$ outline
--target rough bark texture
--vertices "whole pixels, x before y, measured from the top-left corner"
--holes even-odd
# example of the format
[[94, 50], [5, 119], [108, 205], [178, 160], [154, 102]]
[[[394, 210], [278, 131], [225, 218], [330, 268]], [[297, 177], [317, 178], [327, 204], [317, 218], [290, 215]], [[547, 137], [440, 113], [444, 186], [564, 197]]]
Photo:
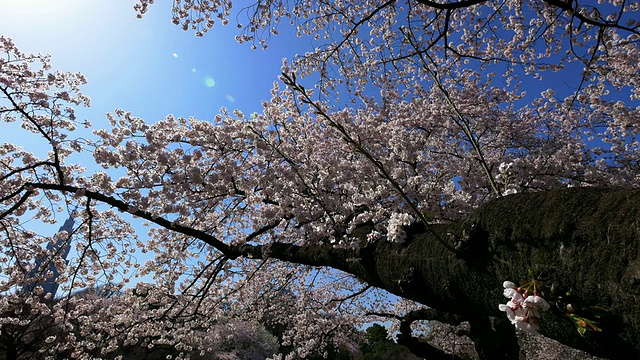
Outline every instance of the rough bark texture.
[[[566, 345], [587, 351], [596, 356], [611, 358], [628, 358], [628, 354], [640, 354], [640, 245], [640, 189], [573, 188], [507, 196], [482, 207], [466, 218], [451, 224], [434, 226], [429, 232], [417, 225], [407, 229], [407, 241], [401, 244], [381, 240], [364, 246], [358, 251], [332, 248], [329, 244], [300, 246], [275, 242], [268, 248], [252, 245], [230, 246], [202, 231], [175, 224], [139, 209], [131, 214], [199, 239], [215, 247], [232, 260], [240, 256], [263, 258], [268, 257], [305, 265], [330, 267], [350, 273], [367, 283], [384, 289], [399, 296], [419, 302], [436, 310], [461, 316], [472, 325], [470, 334], [482, 359], [512, 359], [518, 356], [513, 327], [505, 325], [506, 316], [498, 310], [498, 304], [507, 302], [502, 293], [502, 283], [506, 280], [517, 282], [529, 280], [529, 268], [534, 277], [543, 283], [542, 296], [552, 304], [552, 310], [544, 313], [541, 319], [541, 333]], [[575, 314], [600, 323], [601, 332], [589, 330], [583, 337], [578, 333], [576, 323], [568, 317], [567, 304], [576, 309]], [[85, 196], [129, 212], [129, 206], [121, 200], [86, 190]], [[81, 189], [63, 185], [31, 184], [35, 188], [50, 189], [74, 193]], [[595, 309], [607, 310], [602, 318], [597, 318]], [[366, 227], [359, 230], [364, 240], [367, 232]], [[460, 250], [454, 252], [449, 249], [453, 246]]]
[[[362, 248], [359, 253], [322, 246], [301, 247], [277, 244], [270, 248], [270, 257], [315, 266], [329, 266], [349, 272], [372, 285], [380, 287], [400, 296], [417, 301], [438, 310], [461, 315], [477, 324], [475, 333], [487, 342], [514, 337], [492, 320], [504, 318], [497, 305], [506, 301], [502, 294], [502, 281], [509, 280], [517, 282], [528, 280], [528, 268], [543, 283], [542, 294], [553, 306], [541, 319], [541, 333], [568, 345], [602, 357], [619, 358], [640, 353], [640, 310], [637, 299], [640, 293], [640, 189], [613, 189], [577, 188], [508, 196], [486, 205], [464, 220], [454, 224], [437, 226], [436, 231], [459, 248], [461, 252], [454, 254], [436, 241], [431, 234], [416, 227], [408, 230], [408, 241], [402, 244], [380, 241]], [[569, 303], [585, 318], [599, 321], [602, 332], [590, 331], [582, 337], [565, 309]], [[503, 358], [517, 356], [509, 340], [506, 344], [487, 346], [485, 358]], [[238, 251], [243, 254], [262, 255], [262, 248], [244, 247]], [[592, 307], [606, 309], [605, 317], [596, 320]], [[573, 296], [565, 296], [569, 290]]]

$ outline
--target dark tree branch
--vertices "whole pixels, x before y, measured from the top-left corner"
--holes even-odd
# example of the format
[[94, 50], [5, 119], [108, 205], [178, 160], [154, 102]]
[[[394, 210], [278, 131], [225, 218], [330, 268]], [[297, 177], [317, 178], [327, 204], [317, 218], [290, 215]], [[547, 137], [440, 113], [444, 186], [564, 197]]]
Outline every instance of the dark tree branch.
[[470, 331], [468, 335], [473, 342], [480, 359], [513, 359], [518, 357], [520, 351], [514, 327], [504, 316], [495, 318], [478, 314], [469, 319]]
[[[551, 6], [556, 7], [564, 11], [570, 12], [572, 16], [579, 20], [580, 22], [602, 28], [614, 28], [630, 32], [636, 34], [640, 34], [637, 27], [630, 27], [619, 24], [620, 15], [616, 21], [609, 21], [591, 18], [581, 13], [576, 1], [550, 0], [541, 0]], [[432, 8], [444, 10], [450, 10], [466, 8], [487, 2], [487, 0], [467, 0], [452, 2], [447, 2], [441, 3], [428, 0], [415, 0], [416, 2]]]
[[[33, 195], [33, 191], [25, 191], [24, 193], [18, 201], [8, 209], [0, 214], [0, 220], [4, 219], [7, 215], [12, 213], [27, 201], [30, 196]], [[6, 199], [13, 197], [23, 190], [24, 189], [20, 189], [20, 190], [13, 193], [8, 197]]]
[[[55, 190], [68, 193], [78, 194], [82, 194], [88, 199], [95, 200], [109, 205], [123, 212], [126, 212], [154, 223], [160, 226], [201, 240], [208, 244], [213, 246], [227, 256], [230, 252], [230, 247], [226, 244], [218, 239], [214, 236], [199, 230], [189, 227], [181, 225], [158, 216], [150, 212], [138, 209], [125, 202], [98, 192], [92, 191], [77, 187], [66, 185], [39, 183], [27, 183], [26, 188], [31, 187], [46, 190]], [[233, 259], [237, 258], [237, 255], [231, 258]]]
[[427, 0], [414, 0], [419, 3], [433, 8], [445, 10], [459, 9], [468, 7], [486, 2], [488, 0], [466, 0], [453, 2], [441, 3], [436, 2]]
[[421, 309], [412, 311], [403, 316], [399, 316], [394, 314], [371, 312], [366, 314], [372, 316], [378, 316], [396, 319], [400, 321], [400, 333], [396, 336], [398, 344], [405, 346], [416, 356], [432, 359], [463, 359], [454, 354], [450, 354], [412, 335], [411, 324], [416, 321], [423, 320], [433, 320], [455, 325], [457, 325], [464, 321], [462, 317], [438, 311], [434, 309]]
[[[636, 34], [640, 34], [640, 31], [638, 31], [637, 27], [632, 28], [622, 25], [618, 21], [601, 21], [597, 19], [593, 19], [586, 16], [580, 12], [576, 1], [548, 0], [542, 0], [546, 3], [550, 5], [561, 9], [570, 13], [573, 17], [577, 18], [580, 22], [602, 28], [614, 28], [627, 31]], [[575, 7], [573, 6], [575, 3]]]
[[460, 316], [448, 313], [438, 311], [434, 309], [422, 309], [411, 311], [400, 318], [400, 333], [397, 337], [398, 344], [406, 346], [414, 354], [418, 356], [430, 359], [462, 359], [454, 354], [448, 354], [442, 350], [435, 347], [426, 342], [420, 340], [412, 334], [411, 326], [413, 322], [421, 320], [432, 320], [454, 325], [459, 325], [464, 319]]
[[[472, 215], [457, 223], [434, 226], [432, 230], [416, 229], [407, 232], [407, 241], [402, 244], [380, 241], [370, 243], [358, 250], [338, 249], [326, 244], [300, 246], [276, 242], [267, 246], [243, 245], [229, 246], [213, 236], [201, 231], [183, 226], [138, 209], [132, 209], [123, 201], [92, 191], [85, 191], [83, 196], [99, 201], [153, 222], [160, 226], [201, 240], [217, 248], [231, 260], [240, 257], [270, 258], [302, 265], [334, 268], [351, 274], [369, 285], [378, 287], [405, 298], [416, 301], [437, 310], [469, 319], [472, 326], [482, 331], [492, 328], [498, 339], [506, 330], [491, 323], [491, 318], [507, 320], [497, 305], [505, 302], [501, 285], [504, 280], [520, 281], [526, 278], [530, 268], [542, 284], [539, 291], [550, 303], [558, 305], [543, 315], [540, 321], [542, 334], [570, 346], [587, 351], [597, 356], [622, 358], [629, 353], [640, 353], [640, 307], [634, 306], [640, 288], [640, 189], [569, 188], [560, 190], [506, 196], [476, 210]], [[607, 309], [605, 318], [599, 319], [602, 331], [580, 336], [561, 301], [551, 293], [544, 283], [556, 283], [561, 291], [579, 291], [584, 305]], [[464, 242], [460, 253], [454, 254], [434, 239], [433, 231], [443, 238], [455, 235]], [[75, 193], [83, 189], [65, 185], [47, 184], [26, 184], [35, 188]], [[513, 329], [509, 323], [506, 328], [513, 334]]]

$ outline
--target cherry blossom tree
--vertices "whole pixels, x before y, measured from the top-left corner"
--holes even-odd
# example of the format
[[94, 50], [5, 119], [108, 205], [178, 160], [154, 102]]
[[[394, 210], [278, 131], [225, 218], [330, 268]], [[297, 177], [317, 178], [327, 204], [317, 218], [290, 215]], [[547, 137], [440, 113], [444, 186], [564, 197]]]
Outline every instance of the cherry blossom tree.
[[[634, 305], [640, 283], [639, 224], [640, 183], [638, 4], [620, 1], [598, 4], [569, 1], [436, 2], [416, 0], [400, 2], [258, 2], [242, 11], [248, 15], [237, 40], [265, 47], [284, 21], [292, 23], [300, 36], [311, 36], [319, 45], [312, 51], [283, 62], [283, 74], [259, 114], [222, 109], [214, 121], [169, 117], [151, 124], [122, 109], [107, 116], [111, 126], [82, 137], [72, 107], [89, 104], [79, 90], [81, 74], [50, 72], [47, 57], [21, 54], [8, 39], [2, 39], [3, 58], [0, 62], [1, 118], [48, 147], [42, 154], [7, 143], [1, 146], [2, 253], [6, 264], [3, 292], [21, 285], [47, 239], [33, 229], [34, 222], [54, 222], [57, 214], [71, 212], [78, 222], [73, 235], [78, 256], [69, 265], [59, 261], [61, 288], [70, 290], [135, 275], [152, 276], [157, 285], [125, 296], [123, 311], [83, 318], [86, 326], [97, 324], [136, 343], [165, 342], [184, 350], [182, 357], [195, 347], [206, 352], [207, 331], [223, 316], [243, 320], [269, 318], [288, 325], [282, 341], [294, 350], [286, 358], [304, 358], [330, 343], [349, 343], [351, 326], [382, 318], [392, 320], [402, 343], [421, 356], [441, 359], [450, 354], [416, 338], [411, 325], [425, 319], [457, 326], [465, 322], [479, 359], [505, 359], [520, 355], [514, 324], [598, 356], [616, 358], [640, 351], [640, 309]], [[202, 36], [216, 22], [232, 22], [231, 1], [173, 1], [174, 22]], [[120, 343], [87, 338], [82, 348], [68, 338], [58, 345], [86, 354], [92, 346], [108, 349]], [[95, 166], [86, 171], [75, 158], [93, 156]], [[153, 253], [154, 259], [142, 265], [131, 254]], [[544, 79], [561, 77], [568, 86], [550, 86]], [[142, 16], [151, 1], [141, 0], [136, 8]], [[283, 307], [282, 294], [293, 294]]]

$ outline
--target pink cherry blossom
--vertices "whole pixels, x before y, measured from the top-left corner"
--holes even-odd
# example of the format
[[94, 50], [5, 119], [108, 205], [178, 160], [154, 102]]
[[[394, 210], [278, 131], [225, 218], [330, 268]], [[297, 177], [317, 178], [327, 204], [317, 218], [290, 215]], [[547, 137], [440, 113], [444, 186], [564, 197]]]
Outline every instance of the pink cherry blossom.
[[530, 312], [536, 317], [540, 317], [540, 310], [545, 311], [549, 310], [550, 306], [546, 300], [541, 297], [537, 295], [531, 295], [526, 298], [522, 306], [529, 312]]
[[506, 304], [499, 304], [499, 310], [505, 312], [508, 318], [516, 329], [524, 331], [531, 334], [537, 334], [539, 329], [538, 320], [541, 317], [540, 310], [545, 311], [549, 309], [550, 305], [541, 297], [537, 295], [528, 295], [526, 290], [525, 295], [521, 294], [518, 288], [513, 282], [506, 281], [503, 283], [504, 291], [504, 296], [510, 299]]
[[[124, 346], [175, 347], [186, 356], [196, 348], [209, 356], [231, 333], [247, 339], [243, 326], [257, 320], [284, 328], [281, 341], [294, 350], [288, 357], [308, 357], [317, 348], [358, 338], [351, 326], [367, 324], [379, 314], [391, 314], [396, 328], [402, 316], [428, 303], [454, 313], [458, 278], [428, 279], [424, 272], [401, 261], [384, 263], [398, 272], [392, 275], [365, 273], [382, 248], [398, 254], [422, 254], [411, 247], [409, 227], [424, 229], [435, 253], [419, 259], [426, 268], [444, 263], [456, 269], [471, 269], [463, 256], [468, 231], [439, 231], [464, 222], [481, 207], [540, 192], [570, 187], [639, 188], [638, 161], [640, 157], [640, 52], [638, 44], [638, 2], [611, 1], [586, 8], [572, 2], [506, 0], [501, 2], [361, 1], [257, 1], [236, 14], [231, 0], [174, 1], [170, 9], [173, 23], [202, 37], [218, 23], [235, 22], [238, 42], [265, 49], [285, 24], [312, 46], [307, 52], [283, 60], [282, 71], [261, 111], [252, 115], [222, 108], [213, 120], [167, 115], [163, 120], [143, 119], [119, 108], [94, 127], [77, 119], [75, 108], [91, 104], [80, 88], [87, 82], [81, 73], [52, 71], [48, 55], [21, 53], [9, 38], [0, 37], [0, 120], [12, 137], [0, 146], [0, 257], [3, 265], [0, 280], [0, 324], [36, 328], [40, 334], [42, 356], [84, 358], [112, 355]], [[498, 305], [518, 330], [537, 332], [537, 320], [550, 305], [539, 296], [520, 293], [512, 282], [503, 283], [507, 303]], [[75, 256], [67, 260], [42, 246], [55, 238], [43, 229], [71, 215], [79, 222], [62, 240], [72, 241]], [[34, 266], [39, 258], [56, 267], [63, 299], [53, 299], [38, 284], [51, 278], [48, 267]], [[438, 300], [396, 301], [386, 291], [418, 299], [417, 285], [433, 281], [429, 294], [442, 296]], [[112, 282], [118, 297], [103, 297], [80, 291]], [[137, 0], [135, 10], [142, 17], [154, 0]], [[485, 300], [495, 292], [484, 284], [477, 284]], [[25, 294], [15, 291], [32, 285], [34, 291]], [[30, 149], [35, 141], [46, 150]], [[505, 223], [515, 212], [504, 212]]]

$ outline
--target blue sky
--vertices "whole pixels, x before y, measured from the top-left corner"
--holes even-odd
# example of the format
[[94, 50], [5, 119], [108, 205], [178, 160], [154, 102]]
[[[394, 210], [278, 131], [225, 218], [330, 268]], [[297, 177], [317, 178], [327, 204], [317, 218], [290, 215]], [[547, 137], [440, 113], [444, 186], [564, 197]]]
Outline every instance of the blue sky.
[[[239, 32], [233, 19], [227, 26], [217, 23], [211, 31], [201, 38], [196, 37], [192, 31], [184, 31], [171, 23], [170, 1], [157, 1], [142, 19], [137, 19], [133, 7], [135, 0], [0, 0], [0, 34], [12, 38], [23, 53], [39, 52], [51, 54], [54, 69], [83, 72], [90, 83], [82, 89], [93, 100], [91, 109], [78, 109], [79, 119], [89, 119], [97, 129], [106, 126], [105, 113], [121, 108], [152, 123], [170, 114], [178, 116], [191, 116], [210, 121], [222, 106], [232, 109], [239, 109], [248, 114], [261, 111], [261, 101], [269, 99], [272, 83], [278, 78], [283, 57], [291, 58], [296, 54], [312, 50], [313, 46], [309, 38], [296, 38], [291, 27], [281, 26], [280, 35], [273, 38], [267, 51], [251, 50], [250, 44], [238, 44], [234, 38]], [[575, 89], [579, 77], [567, 82], [554, 74], [547, 74], [545, 81], [528, 82], [525, 88], [530, 96], [537, 97], [542, 90], [552, 86], [559, 95], [562, 89]], [[305, 86], [312, 86], [307, 79]]]
[[[91, 98], [92, 107], [75, 109], [79, 120], [88, 119], [95, 129], [108, 127], [105, 114], [119, 108], [129, 111], [149, 122], [160, 120], [168, 114], [212, 120], [222, 106], [231, 109], [239, 109], [248, 114], [261, 111], [261, 101], [270, 99], [270, 91], [280, 72], [283, 57], [292, 57], [297, 53], [310, 50], [310, 44], [292, 36], [280, 35], [270, 45], [268, 51], [252, 50], [250, 44], [238, 44], [234, 38], [239, 32], [232, 20], [227, 27], [217, 24], [204, 38], [197, 38], [192, 31], [185, 32], [171, 23], [171, 7], [165, 2], [152, 6], [143, 19], [137, 19], [132, 0], [0, 0], [0, 35], [11, 38], [23, 53], [44, 53], [52, 55], [52, 66], [54, 70], [81, 72], [87, 76], [88, 84], [81, 89]], [[48, 150], [44, 145], [14, 134], [13, 124], [0, 124], [0, 143], [11, 142], [26, 146], [32, 151]], [[67, 214], [59, 214], [59, 225], [38, 224], [35, 230], [44, 235], [52, 235], [66, 218]], [[135, 254], [143, 263], [149, 255]], [[91, 167], [91, 163], [78, 160], [85, 166]], [[144, 237], [144, 230], [139, 233]]]
[[249, 44], [237, 44], [234, 37], [239, 32], [232, 20], [226, 27], [218, 23], [204, 38], [197, 38], [191, 30], [186, 32], [171, 23], [170, 5], [164, 1], [152, 6], [143, 19], [137, 19], [133, 8], [134, 0], [0, 0], [0, 34], [13, 39], [19, 49], [27, 53], [39, 52], [51, 54], [53, 68], [66, 71], [79, 71], [87, 76], [89, 83], [83, 90], [92, 100], [92, 108], [78, 112], [80, 117], [88, 118], [96, 127], [106, 124], [104, 114], [119, 107], [152, 122], [171, 114], [178, 116], [194, 116], [200, 119], [212, 119], [222, 106], [232, 109], [239, 109], [248, 114], [261, 110], [261, 101], [270, 99], [269, 91], [280, 73], [281, 59], [311, 49], [309, 44], [292, 36], [281, 35], [275, 38], [268, 51], [252, 50]]

